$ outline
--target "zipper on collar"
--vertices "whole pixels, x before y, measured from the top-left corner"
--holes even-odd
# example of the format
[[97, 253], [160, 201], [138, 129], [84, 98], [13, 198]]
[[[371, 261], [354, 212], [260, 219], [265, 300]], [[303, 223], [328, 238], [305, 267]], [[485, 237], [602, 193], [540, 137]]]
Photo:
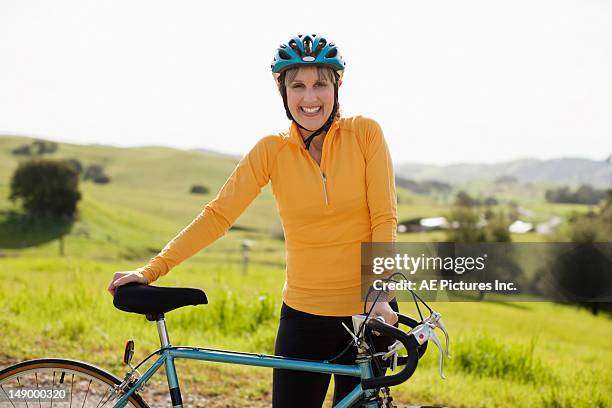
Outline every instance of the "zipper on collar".
[[[325, 206], [328, 207], [329, 205], [329, 199], [327, 187], [327, 179], [326, 175], [321, 168], [321, 165], [324, 161], [324, 155], [327, 149], [322, 148], [321, 164], [317, 164], [311, 156], [309, 152], [305, 148], [303, 142], [296, 124], [292, 123], [290, 130], [290, 141], [298, 145], [304, 151], [308, 158], [319, 170], [321, 177], [323, 186], [323, 190], [325, 199]], [[332, 133], [332, 129], [335, 133], [339, 125], [339, 121], [335, 120], [330, 128], [327, 133], [323, 146], [325, 146], [325, 143], [328, 139]]]
[[325, 173], [321, 170], [320, 171], [322, 177], [323, 187], [325, 198], [325, 203], [327, 207], [329, 204], [327, 189], [326, 182], [326, 177]]

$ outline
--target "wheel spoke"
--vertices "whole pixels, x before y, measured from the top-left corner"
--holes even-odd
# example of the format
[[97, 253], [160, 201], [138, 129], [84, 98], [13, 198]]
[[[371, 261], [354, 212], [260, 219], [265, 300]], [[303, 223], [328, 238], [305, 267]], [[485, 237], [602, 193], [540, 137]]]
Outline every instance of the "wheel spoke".
[[15, 406], [4, 389], [4, 388], [1, 384], [0, 387], [2, 390], [4, 394], [7, 398], [7, 399], [11, 404], [13, 407], [14, 408], [15, 408]]
[[107, 396], [110, 390], [111, 392], [113, 388], [109, 388], [106, 392], [102, 397], [98, 403], [95, 408], [100, 408], [104, 406], [112, 397], [112, 393], [108, 396], [108, 400], [106, 401], [101, 405], [100, 405], [102, 402]]
[[[38, 378], [37, 373], [35, 373], [36, 387], [37, 390], [38, 388]], [[40, 396], [38, 399], [39, 404], [39, 408], [42, 408], [40, 400]]]
[[89, 391], [91, 384], [92, 380], [90, 379], [86, 393], [85, 398], [84, 397], [82, 408], [84, 407]]
[[74, 374], [72, 374], [71, 382], [70, 399], [70, 407], [68, 408], [71, 408], [72, 404], [73, 384], [74, 386]]
[[[17, 377], [17, 382], [19, 386], [19, 388], [23, 388], [25, 386], [21, 385], [20, 381], [20, 377]], [[25, 402], [26, 404], [26, 408], [29, 408], [29, 406], [26, 398]]]
[[[110, 394], [107, 399], [105, 402], [104, 400], [104, 403], [98, 408], [103, 408], [108, 402], [114, 399], [112, 394]], [[99, 401], [102, 402], [102, 401], [103, 400]]]
[[52, 389], [51, 394], [51, 404], [50, 408], [53, 408], [53, 394], [55, 379], [55, 371], [53, 371]]

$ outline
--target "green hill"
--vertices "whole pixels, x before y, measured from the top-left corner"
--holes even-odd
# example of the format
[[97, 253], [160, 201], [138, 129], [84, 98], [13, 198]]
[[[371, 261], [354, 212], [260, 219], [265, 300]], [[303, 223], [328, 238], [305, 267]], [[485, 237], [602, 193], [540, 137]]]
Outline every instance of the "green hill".
[[[101, 165], [112, 181], [108, 184], [96, 184], [90, 181], [80, 182], [83, 198], [79, 205], [79, 217], [65, 240], [66, 251], [85, 256], [106, 259], [143, 259], [156, 253], [182, 228], [188, 224], [217, 193], [238, 162], [234, 157], [199, 151], [191, 151], [162, 147], [121, 148], [108, 146], [59, 143], [57, 151], [43, 156], [50, 159], [78, 159], [84, 167], [95, 164]], [[258, 242], [253, 250], [254, 260], [283, 262], [282, 241], [276, 239], [282, 231], [270, 186], [267, 186], [239, 219], [227, 236], [210, 246], [211, 251], [204, 251], [196, 256], [218, 258], [220, 253], [237, 251], [243, 238], [253, 239]], [[24, 231], [22, 227], [6, 223], [7, 211], [16, 208], [8, 199], [10, 178], [19, 161], [26, 158], [10, 153], [17, 147], [29, 144], [35, 139], [22, 137], [0, 136], [0, 226], [0, 247], [5, 251], [19, 249], [20, 253], [32, 255], [57, 254], [57, 237], [48, 231], [34, 230]], [[400, 219], [441, 215], [446, 210], [446, 206], [437, 206], [431, 197], [418, 195], [400, 188], [400, 200], [398, 211]], [[210, 193], [206, 195], [192, 195], [189, 191], [195, 183], [208, 187]]]
[[[65, 238], [66, 251], [79, 255], [112, 260], [125, 259], [142, 260], [156, 253], [178, 232], [193, 219], [216, 194], [237, 163], [238, 158], [202, 151], [191, 151], [162, 147], [121, 148], [109, 146], [59, 143], [57, 151], [43, 156], [52, 159], [78, 159], [84, 167], [95, 164], [102, 166], [112, 181], [108, 184], [96, 184], [90, 181], [80, 182], [83, 198], [79, 205], [79, 218]], [[0, 136], [0, 249], [6, 252], [17, 250], [21, 253], [33, 255], [56, 254], [58, 250], [57, 237], [62, 227], [34, 229], [13, 224], [7, 220], [8, 211], [16, 208], [8, 199], [10, 176], [23, 156], [16, 156], [11, 153], [15, 148], [33, 143], [34, 139], [24, 137]], [[239, 250], [241, 240], [248, 238], [258, 241], [252, 252], [255, 260], [283, 262], [282, 242], [277, 239], [282, 231], [274, 199], [268, 186], [237, 221], [234, 227], [225, 238], [211, 245], [211, 251], [204, 251], [196, 256], [218, 258], [222, 252], [233, 253]], [[553, 215], [565, 217], [572, 211], [586, 211], [589, 207], [581, 205], [549, 204], [544, 202], [542, 190], [526, 190], [520, 186], [496, 187], [486, 183], [473, 182], [456, 187], [466, 189], [475, 195], [494, 195], [506, 202], [512, 198], [529, 206], [535, 220], [544, 220]], [[398, 215], [400, 221], [409, 219], [444, 215], [448, 213], [453, 194], [442, 197], [421, 195], [399, 188]], [[437, 232], [426, 234], [401, 234], [399, 240], [443, 240], [444, 234]], [[207, 186], [210, 192], [207, 196], [190, 194], [190, 187], [196, 184]], [[529, 234], [515, 239], [541, 241], [543, 237]]]
[[[220, 155], [160, 147], [123, 148], [95, 145], [78, 145], [61, 143], [57, 152], [43, 156], [52, 159], [78, 159], [84, 167], [94, 164], [102, 165], [111, 182], [107, 184], [96, 184], [90, 181], [80, 182], [83, 198], [79, 205], [79, 218], [66, 238], [67, 251], [78, 251], [80, 256], [107, 257], [111, 254], [121, 257], [145, 257], [161, 249], [166, 242], [192, 220], [215, 195], [237, 163], [236, 159]], [[33, 140], [21, 137], [0, 137], [0, 211], [5, 211], [0, 220], [4, 226], [0, 235], [0, 248], [26, 248], [27, 253], [53, 253], [57, 251], [56, 244], [31, 246], [40, 242], [35, 232], [16, 231], [6, 220], [6, 211], [15, 207], [8, 199], [10, 178], [21, 157], [12, 155], [10, 151]], [[258, 237], [258, 241], [270, 241], [271, 234], [280, 229], [280, 223], [269, 221], [279, 219], [274, 201], [268, 186], [238, 220], [228, 237], [215, 243], [217, 249], [237, 248], [239, 239]], [[210, 193], [206, 195], [190, 195], [190, 187], [196, 183], [209, 188]]]

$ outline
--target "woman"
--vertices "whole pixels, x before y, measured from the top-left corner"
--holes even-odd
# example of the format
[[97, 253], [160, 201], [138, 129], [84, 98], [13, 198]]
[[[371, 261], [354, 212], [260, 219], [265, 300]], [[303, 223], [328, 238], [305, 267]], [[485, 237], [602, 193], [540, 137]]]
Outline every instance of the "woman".
[[[338, 93], [345, 65], [335, 45], [319, 35], [297, 35], [278, 48], [272, 64], [272, 71], [291, 125], [287, 132], [265, 137], [242, 159], [215, 199], [208, 203], [200, 215], [143, 268], [114, 274], [109, 291], [129, 282], [151, 283], [181, 262], [222, 236], [267, 183], [271, 181], [284, 230], [287, 250], [287, 275], [282, 296], [283, 302], [275, 349], [277, 355], [321, 360], [332, 358], [345, 348], [351, 338], [340, 323], [350, 324], [350, 316], [363, 312], [360, 275], [361, 242], [394, 242], [396, 235], [396, 200], [392, 162], [379, 125], [373, 120], [362, 117], [342, 118], [339, 112]], [[275, 407], [318, 407], [322, 404], [331, 377], [326, 374], [279, 370], [273, 372], [273, 403]], [[390, 324], [397, 323], [397, 304], [384, 301], [367, 305], [373, 316], [381, 316]], [[360, 379], [352, 377], [335, 376], [334, 404], [351, 391]], [[355, 355], [352, 348], [336, 361], [353, 364]], [[299, 404], [290, 399], [301, 391]], [[377, 339], [382, 345], [386, 339]]]

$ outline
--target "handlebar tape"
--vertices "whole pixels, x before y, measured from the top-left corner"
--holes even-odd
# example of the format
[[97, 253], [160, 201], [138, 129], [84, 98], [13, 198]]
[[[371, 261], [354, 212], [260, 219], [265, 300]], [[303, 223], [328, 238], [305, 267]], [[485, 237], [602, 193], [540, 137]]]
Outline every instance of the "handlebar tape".
[[406, 359], [406, 364], [403, 369], [399, 373], [389, 376], [375, 377], [367, 379], [362, 379], [361, 384], [363, 389], [372, 389], [393, 386], [403, 383], [411, 377], [416, 370], [419, 358], [417, 348], [419, 345], [416, 339], [412, 335], [408, 335], [402, 331], [390, 325], [384, 323], [376, 319], [371, 319], [366, 322], [367, 327], [380, 333], [391, 337], [400, 341], [404, 346], [408, 352]]

